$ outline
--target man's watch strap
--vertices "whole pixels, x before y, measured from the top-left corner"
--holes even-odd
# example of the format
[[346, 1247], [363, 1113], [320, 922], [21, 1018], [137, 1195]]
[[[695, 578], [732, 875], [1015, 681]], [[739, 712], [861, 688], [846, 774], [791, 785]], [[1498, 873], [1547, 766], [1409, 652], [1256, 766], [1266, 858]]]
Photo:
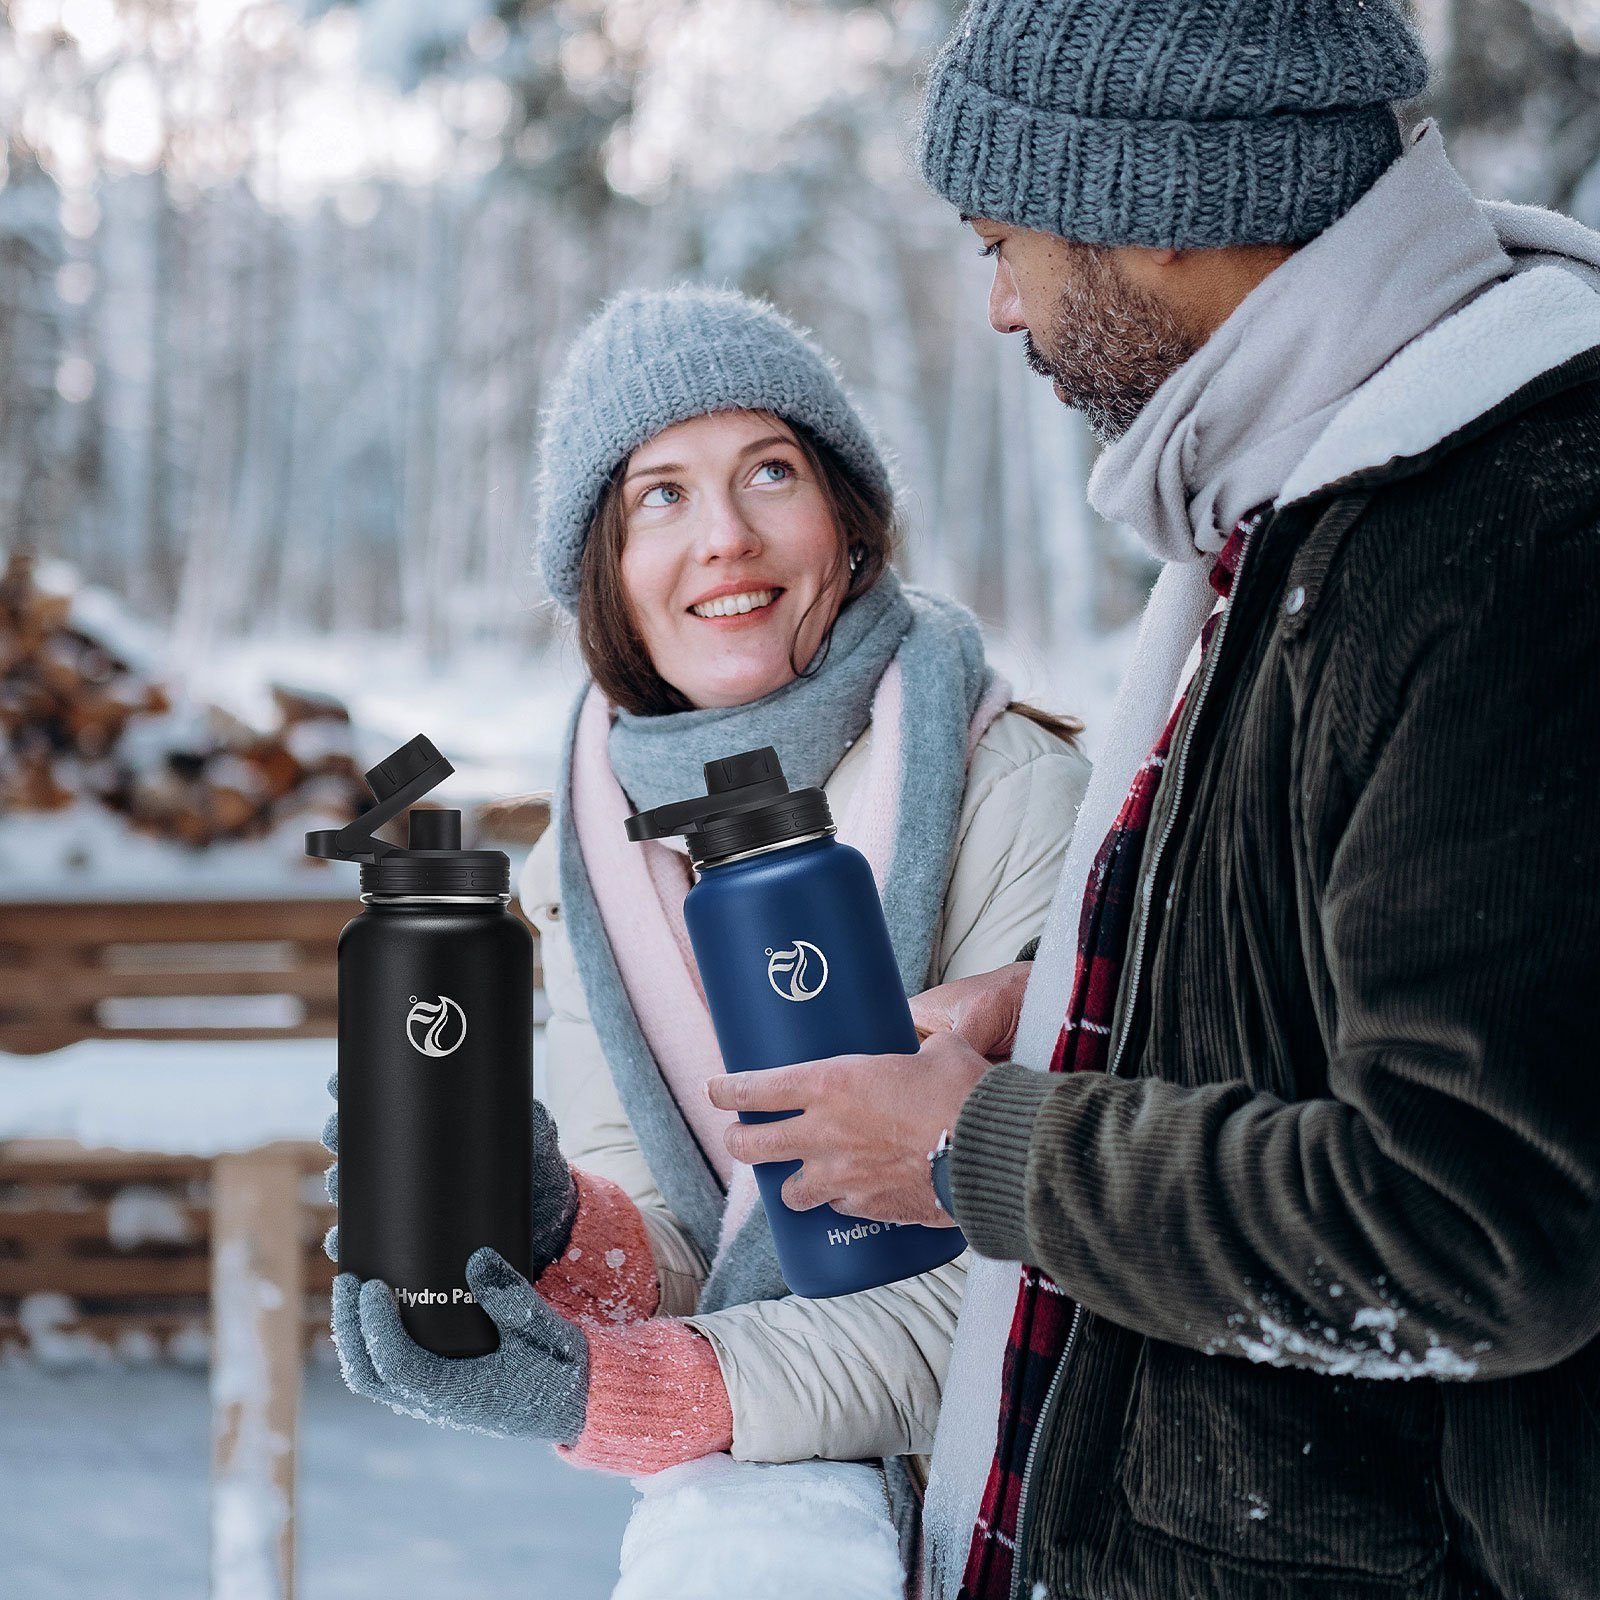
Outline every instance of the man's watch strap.
[[937, 1202], [947, 1216], [954, 1217], [954, 1205], [951, 1175], [952, 1134], [948, 1128], [943, 1131], [935, 1148], [929, 1154], [931, 1180]]

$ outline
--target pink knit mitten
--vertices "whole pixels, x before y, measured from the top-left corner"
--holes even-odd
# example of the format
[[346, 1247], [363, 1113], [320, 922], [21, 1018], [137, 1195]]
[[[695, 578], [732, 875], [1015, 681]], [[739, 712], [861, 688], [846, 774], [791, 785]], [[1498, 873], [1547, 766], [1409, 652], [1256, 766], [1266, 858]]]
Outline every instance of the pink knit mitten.
[[584, 1430], [571, 1446], [558, 1446], [558, 1453], [583, 1464], [630, 1475], [649, 1474], [703, 1456], [732, 1448], [732, 1409], [713, 1346], [683, 1321], [656, 1316], [648, 1320], [609, 1327], [585, 1325], [589, 1354], [589, 1386]]
[[580, 1199], [567, 1247], [538, 1278], [535, 1287], [556, 1311], [592, 1331], [591, 1325], [606, 1326], [629, 1323], [652, 1317], [659, 1304], [659, 1284], [642, 1215], [622, 1189], [610, 1180], [575, 1168], [573, 1173]]

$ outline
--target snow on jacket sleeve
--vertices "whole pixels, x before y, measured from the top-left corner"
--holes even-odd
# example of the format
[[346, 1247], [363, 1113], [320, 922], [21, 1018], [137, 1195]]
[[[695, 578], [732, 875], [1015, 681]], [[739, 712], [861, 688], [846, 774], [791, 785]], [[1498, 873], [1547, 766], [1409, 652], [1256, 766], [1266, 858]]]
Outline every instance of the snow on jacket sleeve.
[[[929, 1453], [970, 1255], [965, 1251], [954, 1262], [911, 1279], [828, 1301], [796, 1297], [735, 1307], [689, 1319], [717, 1349], [734, 1412], [734, 1458], [767, 1462]], [[1042, 928], [1089, 770], [1085, 760], [1031, 720], [1003, 713], [975, 749], [957, 832], [958, 853], [945, 901], [933, 968], [940, 982], [996, 968], [1013, 960], [1019, 947]]]

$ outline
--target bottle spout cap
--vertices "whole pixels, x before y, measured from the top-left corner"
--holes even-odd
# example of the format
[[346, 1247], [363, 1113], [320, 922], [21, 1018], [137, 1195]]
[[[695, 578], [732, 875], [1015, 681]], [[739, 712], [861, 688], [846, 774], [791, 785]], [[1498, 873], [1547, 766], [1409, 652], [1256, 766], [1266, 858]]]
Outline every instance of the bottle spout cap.
[[768, 746], [703, 763], [707, 794], [637, 812], [625, 821], [628, 839], [639, 842], [673, 835], [692, 836], [706, 821], [762, 805], [791, 793], [775, 748]]
[[341, 829], [312, 830], [306, 833], [305, 853], [310, 856], [369, 864], [404, 848], [374, 837], [376, 830], [454, 773], [452, 765], [425, 736], [418, 735], [367, 772], [364, 777], [378, 803]]
[[818, 788], [789, 789], [775, 748], [767, 746], [704, 763], [706, 794], [635, 813], [626, 820], [627, 836], [636, 843], [678, 834], [686, 840], [691, 861], [696, 866], [719, 862], [742, 852], [833, 831], [833, 823], [824, 791]]

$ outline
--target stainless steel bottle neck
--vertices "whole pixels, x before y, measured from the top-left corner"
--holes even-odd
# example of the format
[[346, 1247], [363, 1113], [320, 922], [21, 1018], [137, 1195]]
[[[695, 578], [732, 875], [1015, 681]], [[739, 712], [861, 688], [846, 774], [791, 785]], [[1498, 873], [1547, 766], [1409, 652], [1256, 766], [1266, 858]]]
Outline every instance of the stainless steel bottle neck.
[[699, 864], [698, 871], [702, 873], [707, 869], [721, 866], [830, 836], [836, 832], [835, 827], [831, 826], [821, 830], [788, 838], [729, 855], [706, 860]]
[[506, 905], [510, 898], [510, 894], [415, 894], [364, 892], [359, 895], [361, 902], [377, 904], [493, 904]]

